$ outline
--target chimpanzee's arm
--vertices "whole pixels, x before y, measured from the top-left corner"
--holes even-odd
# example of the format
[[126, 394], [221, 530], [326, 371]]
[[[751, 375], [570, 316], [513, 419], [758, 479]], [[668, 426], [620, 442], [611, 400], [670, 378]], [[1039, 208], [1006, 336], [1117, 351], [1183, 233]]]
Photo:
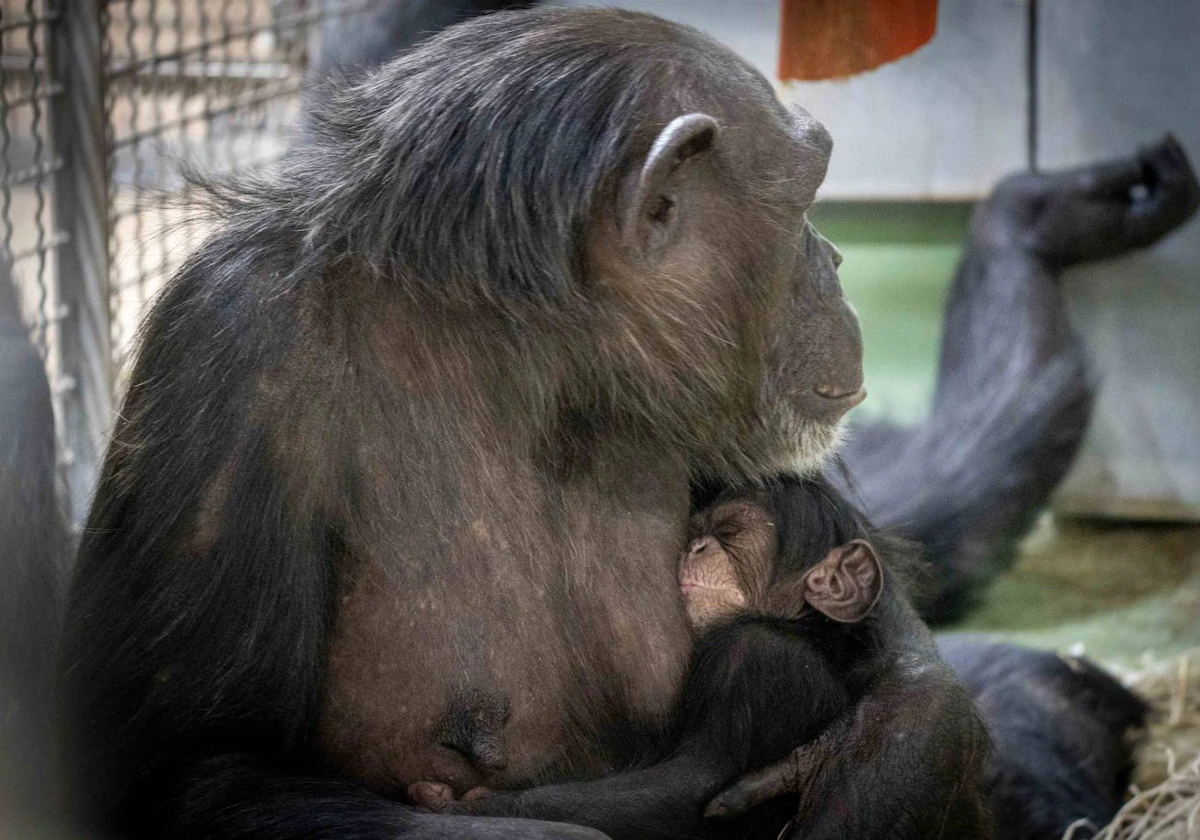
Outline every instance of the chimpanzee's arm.
[[1052, 274], [1037, 261], [1019, 254], [999, 254], [971, 249], [964, 258], [949, 299], [937, 391], [930, 419], [916, 428], [903, 429], [879, 422], [854, 429], [843, 457], [850, 481], [829, 475], [879, 525], [919, 542], [935, 573], [917, 603], [923, 615], [934, 624], [962, 616], [990, 581], [1013, 561], [1017, 543], [1069, 467], [1085, 433], [1092, 402], [1084, 355], [1077, 339], [1068, 330], [1060, 293]]
[[979, 785], [989, 739], [968, 695], [936, 653], [927, 629], [904, 598], [893, 593], [882, 603], [875, 627], [888, 652], [851, 714], [836, 721], [812, 743], [798, 747], [783, 760], [746, 777], [714, 799], [707, 812], [717, 819], [736, 817], [786, 795], [800, 795], [792, 834], [782, 835], [807, 840], [866, 840], [870, 838], [990, 838], [990, 816], [985, 809]]
[[741, 774], [787, 754], [798, 742], [815, 736], [852, 707], [850, 696], [825, 655], [807, 641], [810, 634], [798, 622], [766, 618], [744, 617], [709, 630], [699, 639], [686, 693], [681, 745], [672, 757], [654, 766], [618, 773], [597, 781], [552, 785], [511, 793], [495, 793], [457, 809], [477, 815], [513, 816], [565, 821], [597, 828], [614, 838], [644, 838], [648, 840], [701, 837], [722, 828], [703, 819], [705, 803], [724, 785]]
[[475, 816], [522, 817], [539, 820], [561, 821], [598, 829], [615, 840], [641, 838], [648, 840], [682, 840], [704, 836], [707, 828], [702, 814], [706, 801], [735, 775], [723, 768], [724, 762], [707, 763], [706, 756], [686, 752], [651, 767], [622, 772], [594, 781], [549, 785], [516, 792], [495, 792], [469, 803], [455, 803], [445, 810]]
[[330, 778], [308, 777], [282, 772], [253, 756], [229, 755], [208, 759], [181, 773], [178, 784], [165, 792], [159, 806], [165, 819], [137, 836], [171, 837], [175, 840], [257, 840], [263, 838], [287, 838], [291, 840], [389, 840], [504, 840], [517, 837], [532, 840], [604, 840], [603, 835], [581, 826], [517, 820], [497, 820], [463, 816], [432, 815], [387, 799], [350, 782]]
[[843, 454], [848, 476], [831, 471], [830, 478], [878, 524], [920, 542], [937, 570], [933, 592], [918, 605], [926, 618], [937, 623], [960, 616], [987, 583], [1013, 560], [1017, 541], [1068, 469], [1084, 435], [1092, 404], [1084, 355], [1069, 325], [1057, 279], [1060, 270], [1074, 263], [1113, 257], [1154, 243], [1190, 217], [1200, 203], [1200, 187], [1180, 145], [1169, 137], [1134, 157], [1051, 175], [1025, 174], [1006, 179], [975, 212], [965, 254], [947, 303], [940, 367], [931, 414], [924, 424], [907, 430], [884, 424], [867, 424], [853, 433]]

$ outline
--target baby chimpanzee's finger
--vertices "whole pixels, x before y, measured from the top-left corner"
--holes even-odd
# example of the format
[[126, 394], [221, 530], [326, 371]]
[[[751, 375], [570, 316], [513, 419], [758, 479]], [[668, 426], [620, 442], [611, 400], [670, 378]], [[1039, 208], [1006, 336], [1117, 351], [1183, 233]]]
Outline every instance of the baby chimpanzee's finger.
[[763, 803], [795, 791], [798, 775], [797, 771], [796, 750], [787, 757], [777, 763], [743, 777], [712, 800], [705, 809], [705, 817], [719, 819], [730, 819], [743, 815]]
[[473, 802], [487, 797], [492, 793], [491, 789], [484, 787], [476, 787], [467, 791], [462, 797], [461, 801], [465, 803]]

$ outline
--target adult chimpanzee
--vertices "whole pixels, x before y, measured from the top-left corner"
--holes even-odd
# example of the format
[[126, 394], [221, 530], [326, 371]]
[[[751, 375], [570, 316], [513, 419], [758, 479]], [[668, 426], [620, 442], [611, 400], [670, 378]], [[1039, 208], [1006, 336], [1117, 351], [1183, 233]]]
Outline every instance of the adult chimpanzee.
[[[855, 429], [844, 449], [843, 469], [830, 478], [868, 511], [876, 522], [920, 542], [935, 572], [917, 602], [924, 619], [938, 624], [961, 616], [998, 572], [1011, 565], [1018, 541], [1068, 469], [1083, 437], [1092, 402], [1083, 351], [1072, 333], [1055, 279], [1069, 264], [1112, 257], [1153, 243], [1187, 219], [1200, 201], [1200, 189], [1180, 146], [1169, 138], [1136, 157], [1054, 175], [1023, 174], [1005, 181], [978, 209], [950, 300], [937, 389], [930, 418], [915, 429], [874, 422]], [[323, 48], [312, 68], [312, 77], [355, 76], [377, 66], [450, 23], [503, 8], [533, 5], [527, 0], [387, 0], [369, 14], [333, 18], [323, 28]], [[1130, 201], [1133, 187], [1145, 187], [1143, 200]]]
[[[153, 310], [83, 544], [71, 599], [64, 681], [79, 804], [88, 823], [151, 836], [523, 836], [571, 836], [569, 828], [417, 813], [387, 798], [410, 779], [503, 786], [593, 776], [635, 758], [668, 733], [691, 643], [674, 573], [693, 479], [754, 480], [825, 454], [859, 386], [858, 330], [839, 293], [831, 250], [802, 220], [828, 159], [829, 136], [805, 115], [784, 113], [761, 77], [701, 36], [648, 17], [597, 10], [498, 16], [448, 32], [359, 84], [333, 92], [315, 115], [309, 145], [294, 150], [276, 180], [225, 197], [226, 226], [185, 267]], [[943, 800], [977, 764], [975, 718], [912, 614], [902, 613], [888, 629], [905, 651], [857, 708], [835, 772], [858, 797], [839, 805], [888, 816]], [[427, 736], [452, 697], [478, 687], [511, 697], [508, 764], [487, 777]], [[753, 777], [721, 802], [774, 789], [787, 767]], [[905, 760], [871, 765], [854, 759], [904, 737]]]
[[[680, 583], [689, 618], [699, 632], [684, 693], [687, 700], [677, 742], [652, 766], [617, 773], [602, 780], [546, 786], [507, 794], [470, 791], [458, 805], [446, 785], [422, 782], [410, 787], [410, 796], [433, 807], [467, 813], [566, 819], [599, 828], [614, 838], [660, 839], [698, 836], [707, 799], [705, 791], [791, 751], [799, 732], [809, 744], [796, 756], [794, 791], [803, 791], [796, 820], [807, 835], [845, 838], [986, 836], [989, 823], [974, 778], [961, 779], [963, 796], [906, 810], [903, 824], [877, 822], [879, 814], [863, 809], [847, 813], [828, 805], [854, 799], [854, 793], [841, 789], [829, 766], [844, 758], [843, 733], [852, 725], [847, 714], [895, 660], [899, 640], [889, 632], [895, 612], [909, 609], [898, 587], [903, 579], [904, 547], [892, 540], [881, 540], [822, 479], [801, 480], [784, 476], [748, 490], [726, 491], [716, 502], [693, 517], [688, 546], [680, 557]], [[478, 744], [490, 755], [505, 754], [504, 697], [476, 697], [472, 715], [451, 708], [449, 733], [472, 754]], [[739, 825], [734, 836], [755, 836], [771, 823], [769, 814], [754, 814], [750, 825]], [[895, 759], [888, 752], [905, 746], [884, 741], [865, 759], [882, 766]], [[764, 836], [779, 836], [779, 821]]]
[[[495, 832], [489, 821], [421, 815], [381, 797], [419, 779], [503, 787], [598, 774], [632, 760], [669, 730], [692, 643], [675, 573], [696, 475], [741, 481], [820, 461], [836, 439], [839, 418], [861, 399], [860, 331], [838, 285], [832, 249], [804, 221], [831, 151], [827, 132], [802, 112], [788, 113], [750, 66], [699, 34], [647, 16], [594, 9], [496, 15], [447, 31], [361, 83], [331, 95], [305, 148], [294, 150], [277, 179], [228, 198], [224, 227], [188, 262], [153, 309], [81, 546], [69, 607], [64, 677], [77, 801], [90, 825], [150, 836], [437, 836]], [[890, 628], [906, 650], [862, 702], [874, 704], [846, 737], [847, 751], [905, 734], [902, 761], [845, 768], [855, 806], [888, 815], [946, 800], [979, 763], [976, 717], [912, 613], [902, 613]], [[478, 686], [511, 697], [508, 764], [486, 775], [428, 736], [453, 694]]]
[[50, 720], [52, 678], [67, 547], [66, 530], [56, 500], [54, 486], [55, 446], [50, 391], [42, 363], [23, 322], [7, 259], [0, 255], [0, 833], [16, 813], [28, 817], [47, 804], [43, 799], [49, 788], [50, 763], [47, 748]]

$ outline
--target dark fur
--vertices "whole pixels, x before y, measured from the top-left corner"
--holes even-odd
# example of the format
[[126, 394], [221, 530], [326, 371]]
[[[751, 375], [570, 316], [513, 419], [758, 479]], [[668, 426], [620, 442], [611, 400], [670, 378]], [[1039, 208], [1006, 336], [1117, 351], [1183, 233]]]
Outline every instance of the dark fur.
[[[88, 826], [153, 837], [587, 836], [581, 829], [418, 814], [347, 778], [318, 741], [327, 671], [345, 584], [370, 565], [349, 562], [365, 549], [409, 548], [422, 565], [404, 583], [414, 591], [429, 572], [479, 569], [478, 558], [446, 538], [469, 524], [460, 520], [486, 469], [468, 456], [511, 452], [503, 435], [532, 429], [532, 465], [547, 490], [507, 533], [513, 558], [569, 542], [573, 492], [607, 503], [599, 529], [626, 560], [609, 592], [567, 590], [546, 604], [574, 671], [546, 670], [566, 683], [576, 727], [550, 777], [585, 776], [643, 750], [632, 734], [657, 733], [665, 724], [655, 713], [627, 714], [623, 667], [643, 664], [622, 654], [588, 671], [617, 642], [604, 622], [581, 629], [576, 617], [600, 618], [615, 592], [641, 622], [684, 622], [666, 562], [683, 536], [689, 468], [712, 467], [728, 477], [765, 470], [748, 428], [701, 427], [707, 417], [721, 418], [727, 378], [750, 367], [728, 358], [697, 375], [689, 352], [649, 370], [636, 364], [641, 348], [593, 347], [579, 337], [603, 315], [622, 328], [664, 309], [640, 299], [617, 314], [594, 303], [597, 278], [584, 235], [621, 192], [622, 174], [643, 158], [662, 117], [715, 101], [694, 68], [745, 83], [749, 73], [694, 35], [649, 18], [557, 13], [499, 18], [448, 33], [358, 86], [325, 91], [309, 144], [294, 151], [279, 180], [223, 195], [223, 228], [182, 269], [152, 312], [85, 535], [71, 595], [62, 674], [75, 803]], [[870, 711], [829, 781], [860, 794], [859, 812], [887, 826], [895, 813], [941, 795], [946, 766], [976, 761], [969, 703], [946, 679], [919, 621], [900, 603], [892, 619], [905, 659], [862, 701]], [[891, 743], [891, 726], [907, 732], [905, 769], [874, 788], [854, 782]], [[816, 358], [844, 330], [841, 315], [800, 324], [795, 359]], [[691, 296], [658, 300], [691, 314], [750, 311], [751, 301], [698, 302]], [[723, 222], [713, 241], [751, 250], [764, 227]], [[521, 651], [512, 617], [498, 609], [488, 630]], [[376, 343], [382, 320], [408, 339], [385, 355]], [[369, 476], [404, 475], [404, 486], [379, 498]], [[479, 402], [505, 410], [487, 428], [471, 427]], [[763, 194], [789, 179], [766, 170], [746, 188]], [[393, 534], [371, 531], [396, 515], [406, 518]], [[683, 641], [659, 625], [660, 638], [683, 650]], [[752, 253], [730, 267], [756, 273]], [[543, 518], [563, 531], [525, 530]], [[482, 641], [455, 637], [459, 651]], [[655, 644], [639, 656], [664, 655]]]
[[[776, 529], [775, 575], [801, 574], [821, 562], [830, 550], [862, 538], [881, 548], [885, 585], [883, 601], [859, 623], [838, 624], [811, 610], [794, 619], [753, 612], [727, 619], [701, 633], [692, 655], [677, 746], [665, 755], [645, 755], [642, 767], [592, 782], [546, 787], [513, 794], [494, 794], [464, 809], [476, 813], [569, 820], [598, 828], [612, 837], [669, 840], [706, 835], [775, 837], [794, 814], [795, 803], [777, 802], [740, 820], [725, 824], [703, 819], [704, 807], [725, 786], [747, 772], [783, 758], [797, 746], [813, 740], [885, 679], [906, 634], [894, 620], [912, 564], [902, 544], [880, 536], [824, 481], [782, 477], [765, 484], [765, 503]], [[978, 838], [988, 836], [990, 820], [983, 809], [977, 784], [969, 777], [939, 780], [940, 787], [957, 793], [925, 811], [909, 811], [905, 824], [888, 826], [887, 836], [899, 838]], [[858, 827], [847, 822], [837, 836], [845, 838], [879, 837], [880, 825], [864, 818]], [[802, 800], [796, 822], [800, 836], [806, 836], [806, 803]], [[954, 772], [979, 772], [980, 766], [959, 765]], [[874, 772], [885, 778], [890, 770], [877, 762]], [[845, 802], [859, 798], [845, 790]]]
[[371, 71], [391, 60], [420, 41], [451, 25], [481, 14], [532, 6], [536, 0], [382, 0], [359, 12], [332, 16], [321, 25], [319, 51], [309, 70], [312, 78], [321, 79], [329, 76], [352, 77]]
[[1000, 840], [1058, 840], [1072, 823], [1084, 819], [1097, 828], [1107, 825], [1122, 805], [1133, 767], [1131, 732], [1145, 724], [1147, 704], [1089, 661], [963, 636], [940, 638], [938, 648], [973, 696], [998, 748], [984, 775], [985, 792], [997, 816]]
[[[291, 151], [280, 180], [257, 185], [246, 183], [221, 196], [216, 212], [266, 240], [261, 250], [275, 254], [285, 243], [296, 250], [290, 274], [353, 253], [384, 277], [420, 279], [461, 296], [479, 292], [502, 299], [561, 300], [587, 278], [584, 230], [599, 200], [609, 198], [618, 178], [644, 149], [643, 114], [657, 112], [670, 94], [673, 73], [688, 57], [688, 47], [667, 42], [632, 51], [616, 40], [604, 46], [603, 19], [597, 19], [596, 48], [572, 50], [577, 33], [567, 26], [533, 33], [523, 15], [495, 15], [490, 18], [487, 59], [464, 63], [456, 57], [481, 50], [477, 27], [457, 27], [437, 38], [437, 46], [407, 54], [401, 66], [352, 86], [338, 80], [313, 93], [305, 142]], [[488, 108], [482, 120], [475, 108]]]
[[[626, 173], [638, 170], [663, 122], [689, 102], [727, 102], [698, 68], [753, 91], [774, 135], [746, 134], [751, 147], [793, 130], [764, 82], [697, 35], [654, 19], [600, 11], [501, 16], [447, 33], [358, 85], [329, 91], [305, 146], [292, 154], [277, 179], [221, 196], [224, 227], [188, 261], [152, 310], [82, 543], [70, 598], [62, 683], [76, 806], [87, 826], [154, 837], [433, 836], [495, 833], [492, 821], [441, 823], [337, 778], [357, 775], [385, 794], [393, 781], [362, 765], [367, 751], [337, 742], [362, 732], [357, 721], [326, 723], [349, 706], [327, 696], [339, 680], [371, 680], [377, 654], [391, 666], [447, 668], [447, 677], [420, 674], [384, 697], [389, 710], [436, 698], [450, 676], [520, 682], [567, 706], [566, 733], [546, 733], [561, 758], [543, 758], [525, 737], [512, 739], [528, 755], [510, 774], [591, 775], [642, 747], [613, 733], [662, 733], [690, 644], [672, 568], [687, 515], [689, 459], [705, 456], [718, 470], [767, 469], [750, 427], [703, 425], [729, 417], [732, 381], [746, 362], [742, 346], [687, 329], [679, 341], [703, 341], [708, 360], [680, 351], [692, 371], [652, 358], [621, 330], [660, 339], [659, 308], [600, 287], [590, 236], [609, 229]], [[419, 613], [420, 586], [432, 573], [447, 584], [481, 568], [473, 523], [498, 537], [484, 557], [542, 560], [506, 607], [482, 581], [437, 604], [443, 611], [488, 604], [411, 633], [381, 631], [387, 647], [342, 640]], [[812, 341], [830, 348], [845, 318], [826, 250], [810, 241], [806, 256], [822, 274], [822, 301], [795, 301], [801, 317], [786, 320], [789, 371], [803, 372]], [[738, 249], [715, 314], [755, 328], [752, 277], [761, 241], [724, 224], [712, 248]], [[828, 135], [808, 123], [801, 179], [765, 171], [734, 187], [756, 206], [771, 207], [768, 190], [808, 189], [788, 201], [810, 201], [828, 151]], [[397, 597], [341, 633], [338, 624], [379, 587], [356, 581], [396, 561]], [[623, 609], [661, 638], [648, 650], [616, 620]], [[555, 553], [582, 567], [545, 584]], [[675, 305], [704, 314], [694, 283]], [[515, 725], [531, 726], [529, 705], [514, 704]], [[710, 165], [704, 190], [730, 175]], [[464, 672], [456, 655], [486, 657]], [[484, 646], [482, 627], [505, 644]], [[779, 288], [806, 290], [804, 276]], [[502, 487], [484, 481], [507, 469]]]

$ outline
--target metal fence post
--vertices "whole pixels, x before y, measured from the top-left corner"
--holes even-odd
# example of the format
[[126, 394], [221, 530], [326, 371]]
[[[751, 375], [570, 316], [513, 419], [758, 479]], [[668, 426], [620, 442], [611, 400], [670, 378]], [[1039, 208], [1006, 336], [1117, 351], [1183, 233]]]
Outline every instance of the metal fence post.
[[56, 99], [50, 115], [53, 143], [64, 162], [54, 178], [54, 209], [56, 226], [67, 238], [58, 252], [57, 281], [62, 304], [60, 401], [65, 439], [60, 443], [68, 482], [71, 521], [81, 523], [87, 512], [104, 443], [113, 417], [107, 240], [107, 188], [104, 99], [104, 60], [101, 0], [58, 0], [59, 15], [47, 34], [47, 60], [51, 77], [62, 82], [64, 94]]

